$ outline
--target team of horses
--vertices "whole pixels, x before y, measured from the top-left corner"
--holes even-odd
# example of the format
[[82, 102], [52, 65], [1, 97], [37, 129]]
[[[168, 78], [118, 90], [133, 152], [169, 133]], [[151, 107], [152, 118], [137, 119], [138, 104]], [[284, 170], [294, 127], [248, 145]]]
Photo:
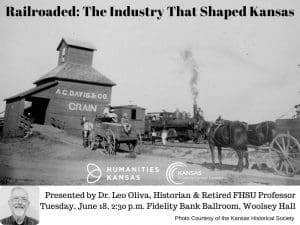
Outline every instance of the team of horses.
[[[212, 161], [212, 169], [215, 169], [215, 161], [214, 148], [217, 147], [218, 151], [219, 168], [222, 169], [222, 147], [231, 148], [237, 152], [238, 158], [238, 162], [236, 170], [242, 171], [244, 167], [248, 168], [249, 164], [247, 148], [248, 145], [259, 146], [263, 145], [272, 141], [275, 136], [275, 122], [269, 121], [265, 121], [260, 123], [254, 124], [248, 124], [244, 122], [238, 121], [232, 121], [220, 119], [213, 123], [205, 121], [203, 124], [207, 132], [208, 143], [210, 148]], [[245, 163], [244, 165], [243, 159], [245, 159]]]

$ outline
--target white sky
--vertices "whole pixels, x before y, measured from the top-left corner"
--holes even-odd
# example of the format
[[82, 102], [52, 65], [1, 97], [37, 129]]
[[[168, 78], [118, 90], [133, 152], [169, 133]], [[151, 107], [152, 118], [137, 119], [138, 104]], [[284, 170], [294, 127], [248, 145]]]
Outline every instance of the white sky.
[[[199, 77], [198, 86], [199, 92], [198, 105], [202, 107], [205, 117], [212, 121], [219, 115], [228, 119], [236, 119], [252, 122], [267, 120], [274, 120], [300, 102], [300, 27], [300, 4], [298, 0], [230, 1], [219, 0], [209, 1], [174, 1], [141, 1], [137, 4], [125, 0], [119, 1], [73, 1], [30, 1], [32, 7], [51, 8], [61, 5], [67, 7], [75, 5], [79, 8], [85, 5], [94, 5], [101, 9], [109, 6], [122, 7], [128, 5], [141, 8], [148, 6], [154, 8], [164, 8], [169, 5], [180, 5], [184, 7], [199, 7], [203, 5], [212, 5], [217, 8], [239, 8], [243, 5], [256, 5], [262, 8], [295, 8], [295, 16], [288, 18], [234, 18], [227, 21], [220, 18], [205, 17], [187, 18], [172, 18], [164, 17], [161, 21], [154, 18], [113, 18], [109, 17], [47, 18], [5, 18], [5, 5], [11, 5], [18, 7], [28, 5], [27, 1], [15, 0], [11, 1], [5, 0], [0, 2], [0, 41], [1, 45], [0, 58], [0, 100], [33, 87], [33, 82], [56, 66], [58, 54], [56, 48], [62, 37], [66, 37], [92, 42], [97, 48], [92, 66], [118, 84], [112, 90], [112, 105], [116, 105], [133, 103], [144, 107], [149, 111], [159, 111], [163, 109], [173, 112], [176, 108], [192, 112], [192, 98], [189, 85], [191, 74], [186, 72], [180, 53], [187, 48], [191, 50], [199, 67]], [[0, 112], [5, 109], [5, 102], [0, 101]]]

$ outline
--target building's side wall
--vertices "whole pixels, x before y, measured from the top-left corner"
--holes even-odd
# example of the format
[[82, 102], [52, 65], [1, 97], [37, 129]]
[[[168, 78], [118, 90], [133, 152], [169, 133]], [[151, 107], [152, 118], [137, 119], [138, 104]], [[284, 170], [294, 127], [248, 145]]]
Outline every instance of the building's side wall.
[[91, 50], [82, 49], [71, 47], [73, 46], [68, 46], [66, 61], [69, 62], [78, 63], [76, 64], [92, 65], [93, 59], [93, 51]]
[[[66, 44], [67, 43], [63, 42], [59, 50], [58, 65], [59, 65], [66, 62], [70, 62], [78, 64], [88, 65], [92, 65], [93, 59], [93, 50], [84, 49], [66, 45]], [[64, 60], [62, 60], [63, 49], [65, 48], [64, 56]]]
[[83, 115], [93, 122], [96, 115], [102, 115], [104, 109], [111, 101], [111, 87], [80, 83], [63, 81], [59, 81], [59, 83], [55, 86], [42, 92], [32, 95], [35, 97], [45, 98], [49, 98], [50, 100], [46, 113], [45, 124], [49, 124], [53, 123], [53, 120], [65, 123], [64, 129], [74, 134], [81, 134], [81, 129], [80, 120]]
[[145, 109], [143, 109], [137, 108], [136, 111], [136, 120], [133, 120], [134, 123], [133, 123], [136, 127], [141, 133], [142, 134], [144, 133], [145, 129]]
[[6, 103], [6, 107], [4, 121], [3, 133], [4, 137], [8, 137], [19, 136], [23, 135], [23, 130], [22, 132], [19, 128], [19, 124], [21, 119], [21, 115], [23, 115], [24, 109], [24, 99], [22, 99], [18, 100], [9, 102]]

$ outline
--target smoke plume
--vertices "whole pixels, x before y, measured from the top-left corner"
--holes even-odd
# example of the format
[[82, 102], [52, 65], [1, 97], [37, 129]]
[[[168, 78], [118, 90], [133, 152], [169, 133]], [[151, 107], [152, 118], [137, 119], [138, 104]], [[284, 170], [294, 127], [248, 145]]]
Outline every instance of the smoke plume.
[[181, 52], [181, 56], [184, 62], [186, 70], [191, 74], [190, 84], [190, 88], [192, 95], [194, 104], [197, 104], [198, 97], [199, 91], [197, 85], [198, 87], [199, 71], [198, 64], [197, 64], [192, 51], [188, 49], [185, 50]]

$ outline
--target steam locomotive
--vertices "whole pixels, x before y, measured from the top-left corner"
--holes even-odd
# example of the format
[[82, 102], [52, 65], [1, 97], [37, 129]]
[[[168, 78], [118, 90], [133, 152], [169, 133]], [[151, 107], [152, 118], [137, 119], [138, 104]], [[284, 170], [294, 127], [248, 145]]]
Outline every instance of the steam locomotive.
[[147, 113], [145, 120], [145, 130], [144, 137], [151, 138], [151, 132], [154, 131], [156, 132], [158, 137], [160, 137], [163, 130], [167, 131], [167, 139], [170, 141], [178, 140], [180, 142], [186, 142], [191, 140], [197, 143], [203, 142], [206, 138], [206, 133], [203, 125], [204, 123], [203, 113], [201, 109], [197, 107], [197, 104], [194, 104], [193, 109], [193, 116], [188, 115], [188, 113], [184, 112], [179, 112], [179, 110], [172, 112], [163, 111], [161, 112]]

